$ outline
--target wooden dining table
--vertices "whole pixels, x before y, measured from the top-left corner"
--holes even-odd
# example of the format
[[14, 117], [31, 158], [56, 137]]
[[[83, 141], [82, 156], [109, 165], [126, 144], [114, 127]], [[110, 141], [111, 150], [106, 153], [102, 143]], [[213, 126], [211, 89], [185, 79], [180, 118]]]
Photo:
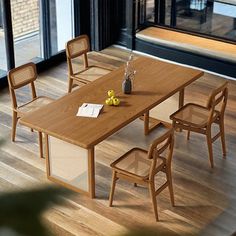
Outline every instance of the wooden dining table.
[[[179, 94], [179, 107], [182, 107], [184, 103], [184, 88], [193, 82], [203, 75], [201, 71], [145, 57], [140, 57], [132, 62], [136, 72], [134, 81], [134, 86], [131, 94], [124, 94], [122, 91], [122, 82], [124, 78], [125, 65], [100, 78], [95, 81], [88, 84], [35, 111], [24, 116], [20, 121], [20, 123], [45, 134], [46, 150], [46, 161], [47, 177], [52, 181], [62, 185], [75, 191], [84, 193], [93, 198], [95, 197], [95, 146], [117, 131], [136, 119], [144, 115], [144, 132], [146, 136], [154, 127], [158, 126], [159, 122], [150, 127], [149, 111], [156, 106], [171, 96], [178, 92]], [[80, 117], [76, 116], [78, 109], [84, 103], [104, 104], [103, 109], [97, 118]], [[116, 95], [120, 100], [120, 106], [112, 106], [104, 105], [107, 95], [107, 91], [113, 89]]]

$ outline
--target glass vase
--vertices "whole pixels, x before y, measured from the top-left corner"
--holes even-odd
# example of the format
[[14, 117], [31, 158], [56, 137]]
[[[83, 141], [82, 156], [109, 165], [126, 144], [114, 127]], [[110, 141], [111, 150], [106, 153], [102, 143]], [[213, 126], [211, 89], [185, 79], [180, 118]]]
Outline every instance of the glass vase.
[[124, 94], [131, 94], [132, 90], [132, 83], [131, 79], [128, 79], [126, 77], [122, 83], [122, 90]]

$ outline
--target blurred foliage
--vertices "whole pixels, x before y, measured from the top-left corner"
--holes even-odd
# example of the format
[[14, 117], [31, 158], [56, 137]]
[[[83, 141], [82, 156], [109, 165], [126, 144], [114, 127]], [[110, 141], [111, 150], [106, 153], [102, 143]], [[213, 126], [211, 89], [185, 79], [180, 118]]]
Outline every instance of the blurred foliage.
[[[66, 196], [71, 193], [73, 193], [68, 190], [63, 188], [48, 186], [44, 186], [36, 188], [19, 191], [16, 191], [0, 193], [0, 236], [47, 236], [52, 235], [43, 223], [41, 216], [42, 212], [47, 210], [54, 204], [63, 204], [63, 196]], [[0, 138], [0, 147], [6, 143], [4, 139]], [[1, 148], [0, 150], [0, 158], [1, 156]]]
[[[130, 231], [123, 235], [121, 236], [174, 236], [179, 235], [179, 234], [172, 232], [167, 232], [161, 229], [158, 229], [158, 221], [157, 223], [157, 228], [143, 227], [139, 227], [136, 229]], [[186, 234], [181, 234], [184, 236], [189, 236]]]
[[[127, 234], [121, 236], [174, 236], [179, 235], [181, 234], [176, 233], [172, 232], [174, 233], [168, 232], [168, 233], [164, 231], [155, 229], [147, 228], [143, 228], [135, 230], [134, 230], [127, 233]], [[188, 236], [193, 234], [188, 234], [182, 233], [181, 235], [184, 236]], [[236, 232], [231, 235], [232, 236], [236, 236]], [[201, 234], [202, 233], [198, 234], [201, 235]]]
[[0, 140], [0, 146], [2, 146], [5, 142], [5, 140], [1, 139]]
[[56, 187], [43, 187], [43, 188], [28, 190], [27, 191], [11, 192], [5, 193], [0, 195], [0, 235], [3, 236], [13, 235], [30, 236], [47, 236], [52, 235], [47, 229], [42, 222], [41, 217], [41, 213], [49, 208], [54, 204], [62, 204], [63, 200], [62, 196], [68, 195], [69, 191]]

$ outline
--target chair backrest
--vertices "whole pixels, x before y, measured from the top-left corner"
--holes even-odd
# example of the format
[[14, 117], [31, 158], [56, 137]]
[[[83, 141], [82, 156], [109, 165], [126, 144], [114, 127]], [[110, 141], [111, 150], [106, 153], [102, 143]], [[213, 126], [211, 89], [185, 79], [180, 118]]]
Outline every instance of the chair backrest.
[[213, 116], [216, 109], [222, 115], [224, 114], [227, 102], [228, 94], [228, 87], [227, 89], [228, 82], [225, 82], [219, 87], [213, 90], [210, 95], [207, 102], [207, 108], [211, 110], [211, 113], [209, 118], [208, 121], [211, 122]]
[[150, 170], [149, 176], [150, 178], [154, 176], [156, 174], [157, 170], [156, 166], [157, 160], [157, 158], [165, 158], [166, 164], [168, 168], [170, 168], [172, 159], [174, 143], [174, 129], [172, 128], [170, 129], [160, 137], [159, 137], [153, 141], [153, 142], [150, 146], [148, 152], [148, 158], [151, 159], [152, 159], [152, 164]]
[[87, 35], [81, 35], [71, 40], [66, 43], [66, 49], [67, 61], [70, 75], [71, 75], [75, 74], [73, 72], [72, 59], [74, 59], [83, 55], [84, 57], [84, 67], [87, 68], [88, 66], [87, 52], [91, 51], [90, 50], [90, 48], [89, 39]]
[[11, 98], [12, 98], [13, 106], [15, 109], [17, 106], [17, 104], [15, 92], [14, 90], [22, 87], [26, 85], [30, 84], [32, 93], [32, 97], [33, 99], [36, 98], [36, 92], [34, 82], [37, 78], [37, 72], [36, 67], [34, 63], [30, 62], [31, 63], [28, 63], [13, 69], [8, 72], [8, 81]]
[[66, 47], [67, 57], [69, 57], [71, 59], [75, 58], [84, 54], [85, 54], [90, 51], [90, 48], [89, 39], [87, 35], [81, 35], [71, 40], [66, 43]]
[[16, 89], [24, 86], [36, 80], [37, 79], [37, 75], [36, 68], [35, 64], [31, 62], [32, 63], [28, 63], [13, 69], [9, 71], [8, 76], [8, 81], [11, 88]]

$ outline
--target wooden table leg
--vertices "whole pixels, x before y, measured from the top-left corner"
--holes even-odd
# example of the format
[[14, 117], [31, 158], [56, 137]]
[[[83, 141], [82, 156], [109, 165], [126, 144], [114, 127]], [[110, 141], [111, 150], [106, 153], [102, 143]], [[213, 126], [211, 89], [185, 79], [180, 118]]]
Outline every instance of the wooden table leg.
[[[149, 116], [149, 111], [148, 111], [144, 113], [144, 114], [140, 119], [144, 121], [144, 134], [147, 135], [153, 130], [158, 127], [162, 125], [166, 126], [167, 127], [171, 127], [171, 124], [167, 122], [161, 121], [152, 117]], [[184, 88], [179, 91], [179, 110], [184, 104], [184, 96], [185, 90]], [[182, 131], [182, 129], [177, 130], [180, 131]], [[150, 124], [151, 122], [151, 126]]]
[[38, 132], [39, 138], [39, 146], [40, 154], [40, 158], [44, 158], [44, 154], [43, 151], [44, 153], [43, 143], [43, 139], [42, 132]]
[[[180, 89], [179, 96], [179, 109], [183, 107], [184, 105], [184, 96], [185, 90], [184, 87], [181, 91]], [[182, 132], [182, 129], [180, 129], [176, 131]]]
[[147, 113], [144, 113], [144, 134], [147, 135], [149, 134], [149, 111], [145, 112]]
[[144, 114], [140, 119], [144, 121], [144, 134], [147, 135], [152, 131], [157, 128], [161, 126], [167, 127], [168, 128], [172, 127], [170, 123], [163, 121], [157, 119], [149, 116], [149, 111], [145, 113]]
[[48, 179], [54, 182], [79, 193], [81, 193], [93, 198], [95, 197], [95, 176], [94, 153], [94, 147], [87, 149], [67, 142], [54, 137], [46, 135], [45, 137], [46, 145], [46, 159], [47, 175]]
[[88, 162], [89, 178], [89, 195], [91, 198], [95, 198], [95, 171], [94, 154], [94, 147], [88, 150]]
[[181, 91], [180, 89], [179, 96], [179, 110], [182, 106], [183, 108], [184, 102], [184, 94], [185, 90], [184, 87]]

